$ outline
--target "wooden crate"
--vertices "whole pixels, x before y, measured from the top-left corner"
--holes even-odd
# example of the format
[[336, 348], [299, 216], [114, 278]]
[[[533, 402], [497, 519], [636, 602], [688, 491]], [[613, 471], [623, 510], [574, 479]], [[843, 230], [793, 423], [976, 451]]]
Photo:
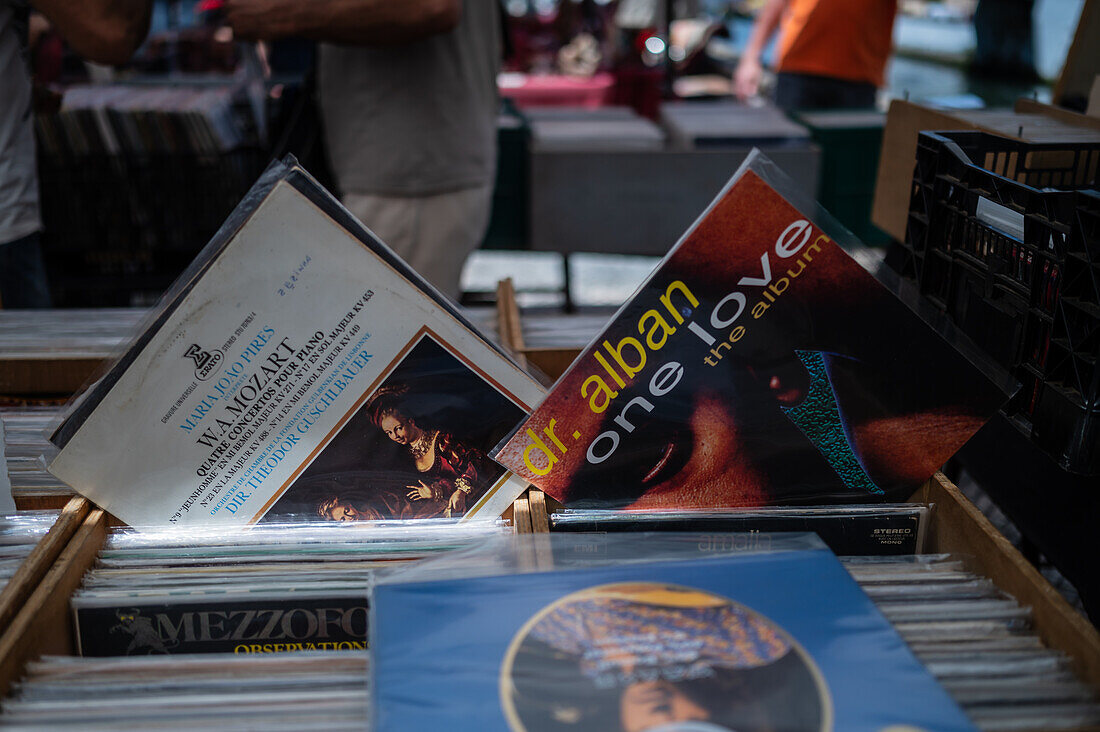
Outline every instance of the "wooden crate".
[[[105, 544], [110, 527], [121, 525], [118, 520], [101, 509], [95, 508], [85, 497], [72, 500], [53, 527], [21, 569], [20, 596], [15, 594], [15, 577], [0, 596], [0, 619], [8, 619], [0, 633], [0, 699], [6, 695], [14, 682], [19, 680], [27, 663], [44, 655], [75, 655], [77, 650], [70, 599], [80, 586], [86, 572], [91, 569]], [[510, 520], [514, 513], [517, 530], [532, 531], [531, 515], [525, 497], [517, 500], [504, 516]], [[545, 511], [541, 516], [542, 524], [546, 524]]]
[[[968, 570], [987, 577], [1021, 603], [1032, 608], [1035, 629], [1043, 642], [1069, 656], [1078, 675], [1100, 690], [1100, 635], [1095, 627], [1069, 604], [961, 492], [945, 475], [937, 473], [909, 498], [910, 502], [935, 504], [928, 536], [927, 552], [950, 552], [960, 558]], [[522, 337], [521, 318], [510, 282], [502, 282], [498, 292], [499, 317], [501, 338], [507, 348], [526, 364], [536, 366], [552, 379], [557, 379], [579, 354], [578, 350], [525, 348]], [[523, 512], [530, 517], [531, 525], [516, 521], [516, 532], [549, 532], [549, 515], [561, 508], [559, 503], [532, 487], [522, 499]]]
[[69, 556], [71, 547], [90, 519], [102, 515], [102, 511], [93, 511], [91, 505], [85, 498], [73, 499], [65, 506], [49, 531], [40, 539], [11, 579], [0, 593], [0, 690], [1, 696], [17, 677], [29, 655], [19, 656], [18, 650], [25, 649], [27, 654], [39, 655], [50, 651], [54, 646], [40, 648], [38, 641], [42, 639], [57, 640], [68, 631], [68, 624], [62, 629], [60, 624], [40, 623], [51, 619], [41, 614], [43, 590], [58, 573], [60, 568], [70, 565]]

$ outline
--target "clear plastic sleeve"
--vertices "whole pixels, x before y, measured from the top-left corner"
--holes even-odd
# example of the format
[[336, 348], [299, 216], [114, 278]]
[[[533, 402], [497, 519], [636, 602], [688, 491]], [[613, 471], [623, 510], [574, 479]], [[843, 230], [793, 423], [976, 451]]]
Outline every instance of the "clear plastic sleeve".
[[[458, 718], [470, 729], [526, 731], [555, 729], [650, 730], [836, 729], [878, 731], [894, 725], [946, 731], [974, 729], [831, 554], [813, 537], [786, 535], [767, 549], [709, 554], [706, 535], [552, 535], [511, 537], [511, 548], [494, 545], [432, 561], [378, 580], [372, 593], [371, 664], [374, 730], [434, 730]], [[553, 567], [530, 572], [522, 556], [541, 552], [553, 558]], [[468, 572], [454, 566], [463, 557], [471, 567]]]
[[495, 458], [569, 507], [636, 509], [870, 502], [905, 499], [952, 455], [1015, 391], [1015, 382], [927, 313], [854, 237], [812, 202], [805, 201], [786, 176], [759, 151], [754, 151], [708, 208], [552, 388], [538, 409], [496, 448]]
[[73, 399], [50, 432], [49, 471], [129, 525], [242, 525], [295, 515], [325, 521], [452, 517], [496, 519], [527, 486], [487, 457], [487, 453], [541, 398], [542, 388], [499, 347], [481, 335], [458, 308], [413, 271], [290, 158], [272, 164], [191, 265], [138, 326], [137, 335], [84, 392]]

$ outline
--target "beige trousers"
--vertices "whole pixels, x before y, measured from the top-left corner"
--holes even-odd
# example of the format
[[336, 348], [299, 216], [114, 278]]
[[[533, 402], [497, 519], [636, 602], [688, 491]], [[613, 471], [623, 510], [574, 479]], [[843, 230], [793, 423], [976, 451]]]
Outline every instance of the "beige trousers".
[[415, 270], [444, 294], [457, 299], [460, 293], [459, 283], [462, 267], [468, 255], [481, 244], [488, 226], [492, 197], [492, 186], [488, 185], [440, 194], [423, 196], [387, 196], [351, 193], [344, 194], [343, 203], [359, 220]]

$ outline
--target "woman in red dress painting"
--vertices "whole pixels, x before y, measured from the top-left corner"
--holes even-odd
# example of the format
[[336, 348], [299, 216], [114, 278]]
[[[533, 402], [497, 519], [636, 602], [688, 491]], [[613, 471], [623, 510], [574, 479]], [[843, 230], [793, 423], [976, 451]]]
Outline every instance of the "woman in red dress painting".
[[442, 430], [423, 427], [405, 410], [404, 403], [408, 388], [404, 385], [392, 385], [381, 388], [371, 397], [366, 406], [371, 419], [392, 441], [405, 446], [413, 460], [416, 471], [421, 475], [416, 484], [408, 484], [406, 496], [412, 502], [426, 501], [439, 506], [436, 515], [447, 517], [461, 516], [482, 496], [495, 473], [489, 460], [481, 450], [467, 445], [450, 433]]

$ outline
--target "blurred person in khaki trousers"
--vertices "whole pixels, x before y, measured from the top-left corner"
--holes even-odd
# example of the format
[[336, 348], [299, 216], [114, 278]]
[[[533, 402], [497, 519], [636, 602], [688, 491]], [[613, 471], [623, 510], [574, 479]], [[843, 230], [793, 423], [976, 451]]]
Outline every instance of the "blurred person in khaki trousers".
[[327, 145], [342, 200], [349, 210], [417, 271], [444, 293], [456, 298], [463, 261], [482, 241], [488, 225], [496, 163], [497, 75], [501, 45], [500, 10], [494, 0], [226, 0], [226, 19], [238, 37], [271, 40], [295, 36], [319, 41], [319, 96]]

